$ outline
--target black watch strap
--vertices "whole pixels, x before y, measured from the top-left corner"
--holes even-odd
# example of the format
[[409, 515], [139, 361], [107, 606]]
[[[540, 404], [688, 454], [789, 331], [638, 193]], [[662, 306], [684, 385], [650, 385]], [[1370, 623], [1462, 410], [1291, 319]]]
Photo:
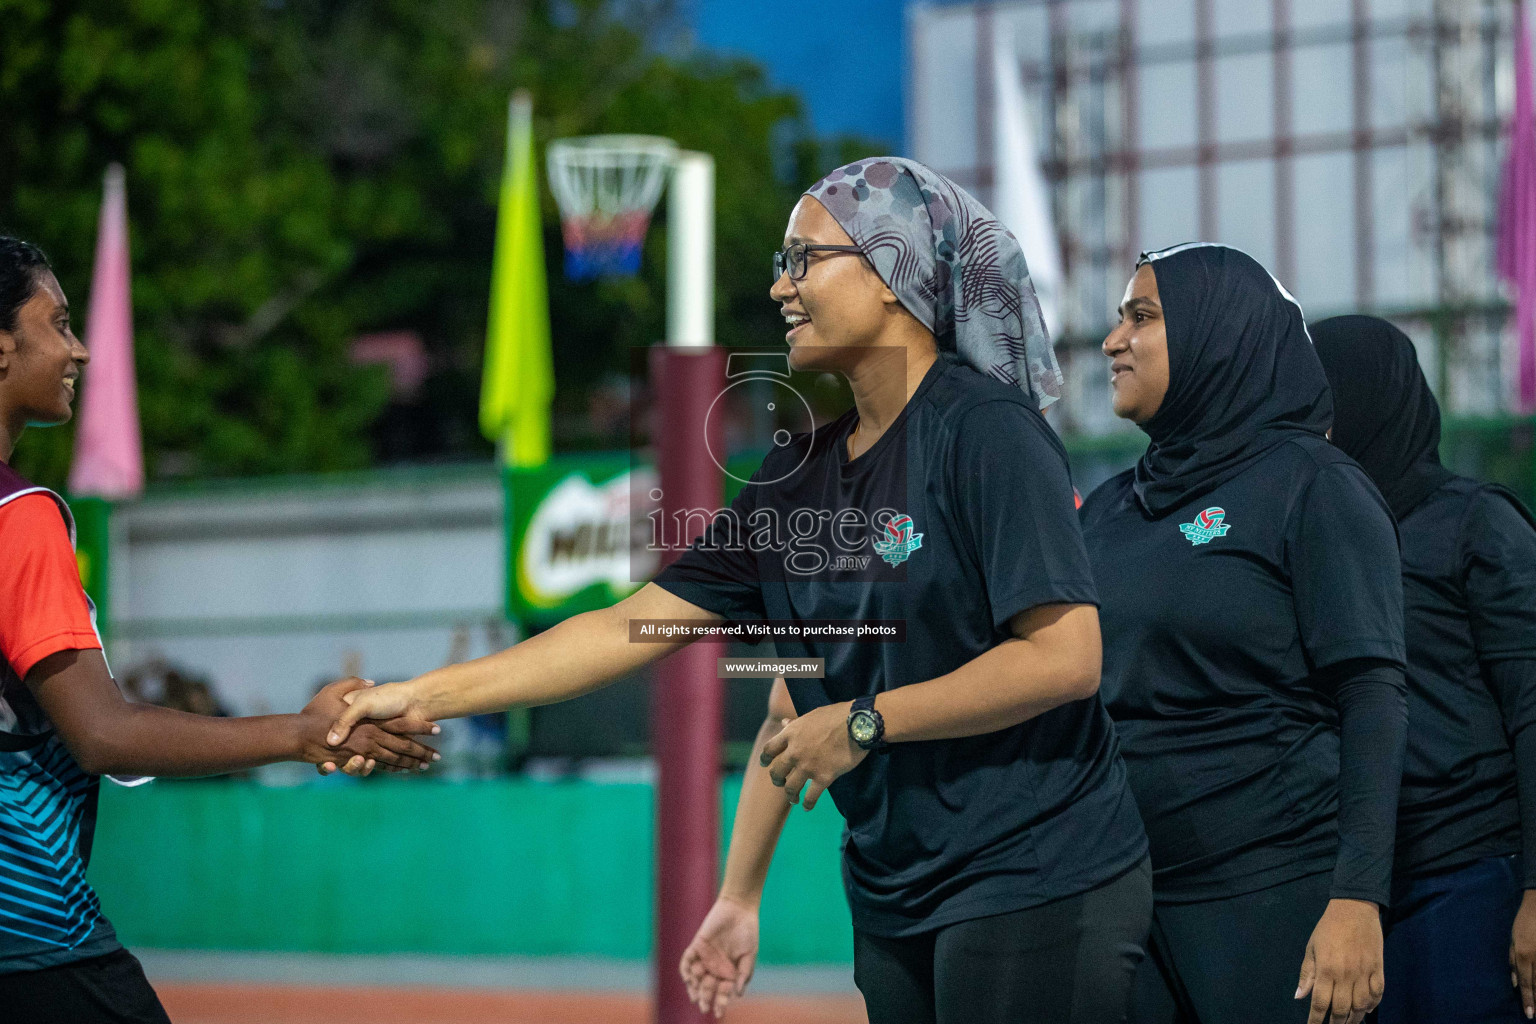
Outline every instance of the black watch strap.
[[[852, 701], [848, 718], [850, 738], [863, 749], [876, 751], [885, 749], [883, 716], [874, 707], [876, 695], [865, 695]], [[853, 720], [861, 711], [874, 719], [875, 732], [873, 740], [862, 742], [853, 734]]]

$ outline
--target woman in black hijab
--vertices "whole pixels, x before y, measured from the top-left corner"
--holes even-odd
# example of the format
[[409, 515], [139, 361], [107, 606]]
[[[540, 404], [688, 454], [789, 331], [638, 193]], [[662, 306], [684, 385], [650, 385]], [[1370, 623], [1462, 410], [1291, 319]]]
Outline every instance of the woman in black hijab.
[[1382, 997], [1383, 959], [1379, 911], [1389, 896], [1395, 810], [1405, 731], [1401, 584], [1391, 514], [1364, 472], [1324, 439], [1333, 416], [1329, 389], [1296, 303], [1251, 257], [1228, 247], [1199, 244], [1143, 255], [1120, 308], [1120, 322], [1105, 341], [1117, 414], [1136, 422], [1152, 440], [1139, 465], [1101, 485], [1084, 503], [1081, 520], [1103, 607], [1104, 670], [1101, 692], [1116, 723], [1131, 783], [1151, 841], [1156, 905], [1148, 966], [1138, 978], [1136, 1020], [1208, 1024], [1357, 1023]]
[[1525, 506], [1506, 489], [1454, 475], [1439, 463], [1440, 414], [1409, 339], [1391, 323], [1364, 315], [1323, 320], [1311, 330], [1337, 402], [1332, 442], [1361, 465], [1376, 482], [1398, 521], [1401, 541], [1408, 661], [1409, 739], [1399, 807], [1394, 889], [1385, 950], [1389, 987], [1378, 1017], [1382, 1024], [1459, 1024], [1519, 1020], [1532, 1014], [1536, 950], [1536, 805], [1536, 644], [1536, 534]]

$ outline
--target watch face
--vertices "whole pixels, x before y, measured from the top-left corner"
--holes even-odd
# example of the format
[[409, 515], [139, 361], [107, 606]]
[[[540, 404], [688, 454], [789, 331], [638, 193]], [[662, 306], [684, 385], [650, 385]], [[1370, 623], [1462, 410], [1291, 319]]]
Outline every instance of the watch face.
[[874, 716], [868, 712], [861, 710], [853, 715], [850, 725], [851, 734], [856, 743], [865, 744], [873, 741], [876, 736], [877, 728]]

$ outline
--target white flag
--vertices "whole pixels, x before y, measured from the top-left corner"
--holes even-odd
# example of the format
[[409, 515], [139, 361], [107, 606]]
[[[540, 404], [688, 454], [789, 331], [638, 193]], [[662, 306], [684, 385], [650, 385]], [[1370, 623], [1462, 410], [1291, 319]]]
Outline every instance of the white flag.
[[1061, 254], [1053, 219], [1049, 188], [1038, 161], [1033, 129], [1021, 80], [1013, 28], [1005, 23], [998, 25], [994, 37], [993, 65], [995, 108], [993, 165], [995, 169], [994, 214], [1016, 236], [1023, 251], [1049, 334], [1055, 339], [1062, 327], [1060, 310], [1063, 284]]

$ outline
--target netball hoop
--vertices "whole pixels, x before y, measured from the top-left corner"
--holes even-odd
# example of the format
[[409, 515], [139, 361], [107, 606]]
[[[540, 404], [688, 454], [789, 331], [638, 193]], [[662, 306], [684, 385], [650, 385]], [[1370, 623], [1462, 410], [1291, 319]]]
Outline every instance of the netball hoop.
[[561, 212], [566, 276], [573, 280], [590, 280], [598, 277], [632, 275], [639, 271], [642, 245], [653, 210], [660, 197], [677, 156], [677, 145], [669, 138], [640, 135], [600, 135], [557, 140], [549, 145], [547, 161], [550, 186]]

